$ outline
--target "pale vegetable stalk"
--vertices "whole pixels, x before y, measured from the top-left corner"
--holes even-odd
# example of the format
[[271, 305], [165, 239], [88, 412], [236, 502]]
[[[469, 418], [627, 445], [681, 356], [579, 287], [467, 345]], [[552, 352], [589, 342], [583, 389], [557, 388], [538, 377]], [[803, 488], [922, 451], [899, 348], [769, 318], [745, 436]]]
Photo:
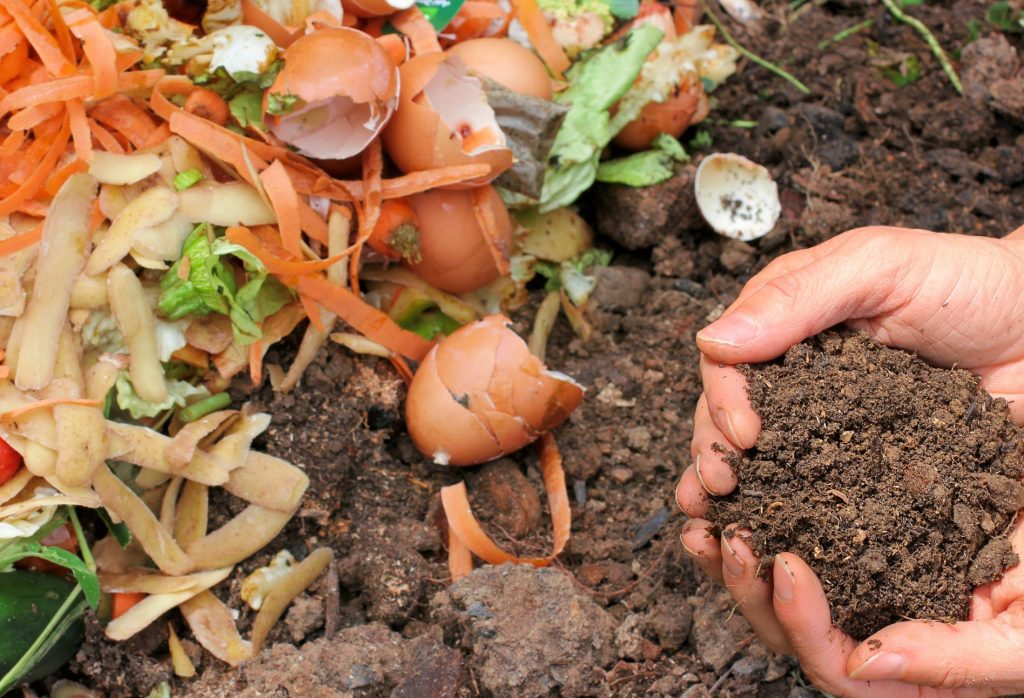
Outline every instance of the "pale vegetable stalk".
[[164, 380], [156, 339], [156, 323], [140, 281], [128, 267], [118, 263], [107, 275], [111, 308], [128, 346], [130, 358], [129, 370], [134, 388], [142, 399], [157, 404], [166, 402], [169, 398]]

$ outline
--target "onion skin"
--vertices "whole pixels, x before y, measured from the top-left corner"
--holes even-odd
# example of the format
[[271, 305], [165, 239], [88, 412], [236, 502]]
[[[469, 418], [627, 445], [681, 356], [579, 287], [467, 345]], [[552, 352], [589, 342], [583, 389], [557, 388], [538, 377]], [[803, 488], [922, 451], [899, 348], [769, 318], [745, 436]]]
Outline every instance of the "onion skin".
[[461, 141], [445, 123], [423, 94], [424, 89], [448, 58], [446, 53], [430, 53], [417, 56], [402, 65], [399, 70], [402, 87], [396, 112], [382, 133], [382, 142], [389, 157], [404, 174], [456, 165], [486, 163], [492, 170], [483, 177], [450, 188], [461, 189], [487, 183], [512, 166], [513, 156], [508, 147], [491, 148], [474, 155], [464, 152]]
[[553, 92], [552, 81], [543, 63], [533, 52], [512, 40], [504, 38], [481, 38], [462, 42], [455, 45], [447, 51], [448, 55], [460, 57], [470, 71], [495, 81], [507, 89], [517, 93], [548, 100], [552, 99]]
[[406, 404], [406, 421], [411, 438], [418, 449], [437, 463], [456, 466], [472, 465], [493, 460], [523, 447], [560, 424], [583, 400], [583, 388], [566, 378], [560, 378], [546, 371], [543, 363], [529, 352], [526, 344], [510, 327], [508, 317], [493, 315], [459, 329], [431, 350], [419, 367], [410, 386]]
[[[419, 249], [421, 261], [407, 266], [422, 279], [433, 286], [450, 293], [461, 293], [478, 289], [497, 278], [499, 272], [473, 209], [471, 192], [437, 189], [409, 197], [408, 201], [415, 212], [420, 232]], [[513, 224], [506, 208], [494, 188], [489, 186], [490, 191], [489, 202], [506, 249], [511, 249]]]

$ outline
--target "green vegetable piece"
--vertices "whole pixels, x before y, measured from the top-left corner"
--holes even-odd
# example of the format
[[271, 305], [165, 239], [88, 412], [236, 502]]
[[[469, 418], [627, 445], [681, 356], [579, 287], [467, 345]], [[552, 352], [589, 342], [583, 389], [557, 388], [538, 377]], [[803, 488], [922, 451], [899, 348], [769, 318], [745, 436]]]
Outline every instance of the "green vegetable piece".
[[662, 40], [663, 32], [654, 26], [644, 25], [633, 30], [621, 39], [597, 51], [573, 66], [567, 74], [571, 86], [555, 98], [559, 102], [571, 105], [551, 148], [541, 199], [541, 211], [546, 212], [572, 203], [595, 181], [601, 152], [624, 125], [636, 117], [643, 104], [620, 109], [613, 120], [609, 111], [632, 86], [646, 59]]
[[118, 543], [121, 548], [125, 548], [132, 540], [132, 535], [130, 530], [123, 522], [119, 523], [114, 523], [109, 514], [105, 508], [100, 507], [94, 510], [105, 526]]
[[197, 420], [209, 414], [225, 408], [229, 406], [231, 402], [230, 396], [226, 391], [203, 399], [186, 407], [179, 411], [178, 416], [183, 423], [189, 423]]
[[174, 177], [173, 182], [176, 191], [182, 191], [191, 187], [200, 182], [204, 177], [201, 171], [196, 168], [192, 168], [179, 173]]
[[387, 312], [390, 317], [398, 324], [407, 329], [414, 325], [422, 313], [431, 308], [436, 307], [436, 303], [427, 295], [418, 289], [410, 287], [404, 287], [397, 294]]
[[460, 328], [460, 324], [439, 310], [432, 310], [424, 313], [406, 328], [414, 332], [429, 341], [433, 339], [438, 334], [443, 334], [448, 335]]
[[690, 159], [678, 141], [667, 134], [662, 133], [653, 141], [654, 149], [638, 153], [626, 157], [600, 163], [596, 180], [601, 182], [622, 184], [634, 187], [642, 187], [654, 185], [670, 179], [674, 175], [676, 162], [685, 162]]
[[268, 100], [267, 113], [273, 115], [281, 115], [289, 113], [293, 110], [298, 99], [297, 95], [278, 93], [267, 93]]
[[30, 571], [16, 570], [0, 574], [0, 678], [0, 694], [17, 684], [41, 679], [55, 672], [75, 655], [84, 638], [85, 631], [82, 617], [86, 605], [82, 603], [53, 628], [36, 653], [35, 659], [20, 667], [19, 675], [13, 677], [10, 673], [49, 625], [63, 605], [77, 588], [74, 583], [56, 575]]
[[606, 0], [611, 12], [616, 18], [623, 19], [632, 19], [638, 14], [639, 8], [639, 0]]
[[228, 102], [229, 111], [240, 127], [245, 128], [252, 125], [263, 129], [262, 112], [262, 106], [263, 96], [261, 91], [255, 90], [246, 90], [232, 97]]

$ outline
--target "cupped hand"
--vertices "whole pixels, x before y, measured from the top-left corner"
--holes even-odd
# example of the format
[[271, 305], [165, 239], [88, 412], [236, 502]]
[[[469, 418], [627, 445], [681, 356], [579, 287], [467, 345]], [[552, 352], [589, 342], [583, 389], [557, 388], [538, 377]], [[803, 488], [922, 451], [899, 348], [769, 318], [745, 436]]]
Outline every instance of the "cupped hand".
[[[676, 491], [679, 504], [690, 519], [684, 532], [684, 544], [704, 570], [733, 588], [739, 608], [767, 643], [778, 651], [797, 652], [806, 666], [812, 660], [798, 630], [788, 629], [780, 618], [778, 593], [769, 582], [755, 582], [757, 562], [739, 535], [722, 544], [707, 535], [708, 522], [702, 519], [710, 505], [709, 495], [727, 495], [736, 485], [736, 478], [716, 443], [732, 450], [752, 447], [761, 429], [760, 420], [747, 401], [744, 379], [733, 365], [774, 359], [800, 341], [840, 322], [862, 329], [885, 344], [912, 350], [936, 365], [959, 366], [979, 374], [988, 392], [1010, 401], [1012, 416], [1024, 423], [1024, 264], [1024, 242], [1016, 234], [997, 240], [892, 228], [865, 228], [847, 232], [819, 246], [780, 257], [751, 279], [722, 317], [698, 334], [704, 391], [697, 405], [691, 449], [693, 463], [685, 472]], [[795, 579], [803, 593], [820, 598], [788, 606], [790, 620], [801, 623], [828, 621], [828, 607], [812, 572], [795, 556], [780, 556], [774, 564], [772, 579]], [[828, 631], [828, 649], [828, 655], [868, 659], [837, 631]], [[901, 675], [906, 682], [941, 686], [958, 677], [954, 671], [919, 682], [920, 673]], [[1024, 629], [1024, 617], [1013, 602], [987, 621], [1006, 615]], [[997, 679], [986, 670], [972, 669], [976, 674], [959, 676], [965, 681], [973, 677], [994, 688]], [[1003, 580], [1011, 587], [1024, 589], [1024, 580], [1010, 581], [1016, 574]], [[874, 667], [896, 660], [876, 658]], [[1017, 690], [1024, 690], [1024, 679], [1017, 679]], [[960, 626], [936, 626], [939, 632]], [[1015, 647], [1024, 649], [1024, 633]], [[862, 695], [848, 689], [841, 695]]]

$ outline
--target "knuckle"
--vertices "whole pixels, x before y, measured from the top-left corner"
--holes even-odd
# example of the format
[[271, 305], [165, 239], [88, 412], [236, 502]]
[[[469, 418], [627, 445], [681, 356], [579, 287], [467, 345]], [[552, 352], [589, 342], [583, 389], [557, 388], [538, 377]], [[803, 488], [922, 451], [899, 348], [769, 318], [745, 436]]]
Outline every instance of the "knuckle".
[[930, 682], [934, 687], [951, 689], [961, 687], [968, 683], [971, 679], [971, 675], [969, 669], [961, 663], [953, 659], [943, 659], [936, 668], [934, 676], [934, 682]]
[[798, 275], [790, 273], [777, 277], [766, 284], [766, 289], [770, 290], [780, 300], [784, 301], [787, 305], [791, 305], [797, 301], [800, 297], [803, 284]]

